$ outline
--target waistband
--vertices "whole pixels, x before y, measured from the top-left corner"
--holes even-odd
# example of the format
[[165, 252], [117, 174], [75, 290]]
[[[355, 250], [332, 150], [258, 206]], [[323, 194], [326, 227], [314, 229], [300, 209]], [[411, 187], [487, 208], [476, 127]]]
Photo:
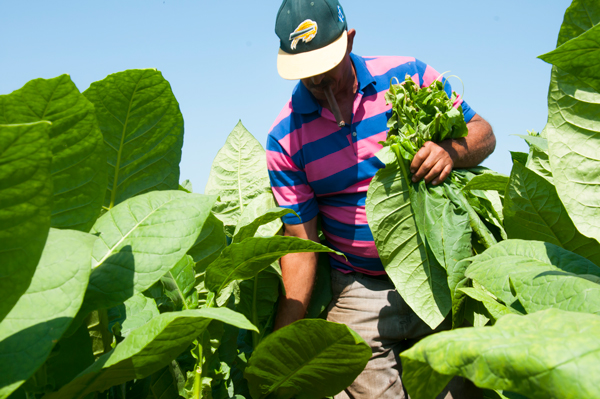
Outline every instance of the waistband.
[[369, 275], [359, 272], [353, 272], [349, 273], [352, 274], [356, 276], [357, 277], [363, 277], [376, 280], [382, 281], [386, 281], [391, 282], [391, 280], [387, 274], [379, 275]]

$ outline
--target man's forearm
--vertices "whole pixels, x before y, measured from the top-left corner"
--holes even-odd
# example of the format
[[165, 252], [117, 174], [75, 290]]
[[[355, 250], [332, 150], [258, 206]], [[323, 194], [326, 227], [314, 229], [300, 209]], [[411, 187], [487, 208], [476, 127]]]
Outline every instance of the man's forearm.
[[488, 122], [483, 119], [479, 115], [475, 115], [471, 121], [467, 125], [469, 131], [468, 136], [463, 138], [448, 140], [439, 144], [448, 151], [454, 162], [454, 168], [463, 168], [474, 167], [478, 165], [488, 156], [493, 152], [496, 142], [492, 129]]
[[313, 253], [298, 253], [296, 254], [288, 254], [281, 259], [281, 263], [284, 286], [286, 290], [285, 295], [281, 295], [278, 310], [275, 326], [276, 329], [283, 327], [297, 320], [304, 318], [309, 304], [315, 279], [317, 266], [317, 254]]
[[[314, 253], [295, 253], [286, 255], [281, 258], [282, 277], [285, 289], [285, 295], [281, 295], [277, 315], [275, 322], [275, 329], [283, 327], [297, 320], [304, 318], [309, 304], [315, 279], [317, 267], [318, 254]], [[292, 236], [319, 242], [317, 227], [317, 217], [307, 222], [297, 225], [285, 225], [285, 236]]]

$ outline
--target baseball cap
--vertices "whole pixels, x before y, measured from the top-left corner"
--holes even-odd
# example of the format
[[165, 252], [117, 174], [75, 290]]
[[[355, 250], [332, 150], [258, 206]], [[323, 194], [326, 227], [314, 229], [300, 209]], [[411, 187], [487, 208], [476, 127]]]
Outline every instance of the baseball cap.
[[321, 74], [333, 68], [340, 63], [346, 53], [347, 45], [347, 22], [342, 8], [337, 0], [284, 0], [278, 12], [275, 28], [276, 33], [280, 39], [280, 47], [277, 59], [277, 69], [282, 78], [292, 80], [301, 79]]

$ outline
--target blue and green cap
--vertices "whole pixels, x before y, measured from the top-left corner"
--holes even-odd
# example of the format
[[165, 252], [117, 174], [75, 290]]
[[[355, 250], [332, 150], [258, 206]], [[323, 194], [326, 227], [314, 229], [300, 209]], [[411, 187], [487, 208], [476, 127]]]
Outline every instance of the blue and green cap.
[[278, 12], [276, 22], [275, 31], [280, 39], [280, 47], [277, 59], [278, 72], [283, 78], [292, 80], [301, 79], [321, 74], [333, 68], [340, 63], [346, 53], [347, 45], [347, 24], [345, 15], [341, 6], [337, 0], [284, 0]]

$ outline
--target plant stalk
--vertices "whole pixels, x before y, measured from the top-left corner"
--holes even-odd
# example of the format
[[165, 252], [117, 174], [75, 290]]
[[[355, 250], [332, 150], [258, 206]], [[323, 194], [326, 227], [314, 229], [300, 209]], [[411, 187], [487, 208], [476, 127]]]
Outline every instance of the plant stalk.
[[192, 397], [191, 399], [202, 399], [202, 370], [203, 366], [202, 355], [203, 357], [202, 348], [202, 336], [200, 336], [198, 346], [198, 354], [197, 363], [195, 369]]
[[[258, 274], [254, 278], [253, 292], [252, 305], [252, 323], [258, 328], [260, 328], [258, 324], [257, 299], [258, 291]], [[259, 333], [255, 331], [252, 331], [252, 335], [253, 349], [257, 349], [256, 348], [260, 342]]]

